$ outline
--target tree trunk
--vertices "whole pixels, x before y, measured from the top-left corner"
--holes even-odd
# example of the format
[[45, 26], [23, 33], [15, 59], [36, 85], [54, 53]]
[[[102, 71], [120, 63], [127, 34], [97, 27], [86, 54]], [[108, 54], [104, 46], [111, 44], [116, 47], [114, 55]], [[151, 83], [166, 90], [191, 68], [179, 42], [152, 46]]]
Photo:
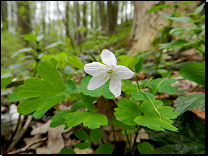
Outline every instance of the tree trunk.
[[[86, 1], [84, 2], [83, 11], [83, 25], [87, 30], [87, 23], [86, 16], [86, 12], [87, 8]], [[84, 32], [84, 36], [86, 39], [87, 33], [87, 32]]]
[[115, 32], [117, 24], [117, 17], [118, 5], [117, 1], [114, 1], [114, 4], [112, 4], [112, 1], [107, 1], [108, 18], [108, 34], [111, 35]]
[[[170, 23], [162, 16], [164, 13], [168, 14], [172, 14], [174, 10], [169, 8], [164, 8], [155, 12], [146, 13], [146, 11], [150, 9], [151, 7], [159, 4], [163, 2], [163, 3], [167, 5], [171, 5], [175, 4], [175, 1], [135, 1], [133, 26], [130, 34], [128, 37], [125, 47], [130, 50], [130, 56], [135, 51], [144, 51], [152, 48], [151, 42], [152, 42], [155, 37], [155, 35], [159, 33], [159, 29], [161, 29], [160, 24], [167, 26]], [[193, 3], [186, 5], [183, 6], [177, 9], [181, 11], [181, 16], [185, 16], [185, 14], [189, 12], [193, 12], [197, 7], [197, 4], [201, 2], [196, 2], [198, 3]], [[185, 22], [177, 22], [173, 21], [173, 26], [177, 26], [186, 25], [188, 24]], [[184, 2], [185, 1], [178, 1], [176, 2], [180, 4]]]
[[93, 1], [91, 1], [91, 28], [93, 28]]
[[[80, 20], [79, 7], [78, 1], [76, 1], [74, 2], [75, 6], [76, 16], [76, 20], [77, 28], [78, 28], [80, 24]], [[80, 38], [80, 32], [77, 31], [76, 35], [77, 39], [77, 44], [80, 45], [80, 40], [81, 36]]]
[[5, 1], [1, 1], [1, 8], [2, 22], [3, 27], [2, 30], [8, 30], [8, 26], [7, 13], [7, 2]]
[[102, 2], [100, 1], [98, 1], [99, 5], [99, 11], [100, 19], [103, 32], [105, 29], [105, 24], [103, 11], [103, 7], [104, 7]]
[[95, 27], [97, 30], [98, 26], [98, 1], [95, 1]]

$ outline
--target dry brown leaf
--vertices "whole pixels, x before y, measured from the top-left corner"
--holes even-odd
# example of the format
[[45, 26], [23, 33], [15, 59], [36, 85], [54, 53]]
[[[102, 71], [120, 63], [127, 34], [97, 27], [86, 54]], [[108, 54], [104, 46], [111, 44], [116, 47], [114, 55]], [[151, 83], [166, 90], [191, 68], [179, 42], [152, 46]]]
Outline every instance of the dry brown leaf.
[[204, 120], [205, 120], [205, 112], [203, 112], [200, 108], [200, 107], [197, 108], [192, 110], [192, 112], [196, 114], [197, 116]]
[[32, 130], [30, 134], [33, 135], [42, 134], [48, 132], [50, 126], [51, 120], [48, 120], [46, 123], [41, 126], [36, 128]]
[[90, 148], [86, 148], [88, 149], [81, 150], [77, 148], [75, 148], [74, 151], [76, 154], [89, 154], [93, 153], [93, 150]]
[[36, 154], [51, 154], [50, 150], [45, 146], [37, 148], [36, 149]]
[[[38, 140], [42, 138], [42, 135], [40, 134], [38, 134], [33, 137], [28, 138], [24, 138], [23, 141], [25, 142], [26, 146], [37, 141]], [[37, 143], [31, 146], [30, 149], [35, 149], [41, 145], [42, 145], [43, 142], [38, 142], [40, 143]]]
[[140, 142], [142, 138], [143, 139], [149, 139], [148, 134], [144, 131], [143, 127], [141, 130], [140, 128], [139, 135], [137, 137], [136, 142]]

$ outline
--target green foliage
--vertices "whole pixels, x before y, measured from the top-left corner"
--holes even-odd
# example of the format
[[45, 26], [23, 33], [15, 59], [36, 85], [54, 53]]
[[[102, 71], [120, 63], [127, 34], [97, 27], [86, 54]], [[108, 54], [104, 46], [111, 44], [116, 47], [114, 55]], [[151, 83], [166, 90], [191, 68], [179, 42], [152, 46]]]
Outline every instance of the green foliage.
[[18, 90], [18, 88], [14, 88], [16, 89], [13, 89], [13, 93], [8, 95], [8, 100], [6, 101], [11, 102], [15, 102], [23, 100], [27, 99], [26, 98], [22, 98], [17, 96]]
[[76, 154], [74, 151], [68, 148], [62, 148], [60, 152], [57, 154]]
[[55, 128], [56, 127], [64, 124], [66, 120], [67, 119], [63, 118], [63, 114], [64, 115], [71, 112], [71, 110], [64, 110], [60, 112], [59, 112], [53, 116], [50, 120], [53, 122], [50, 123], [50, 127]]
[[1, 89], [2, 89], [9, 85], [11, 82], [13, 78], [14, 77], [8, 77], [4, 78], [1, 78]]
[[205, 124], [203, 120], [191, 112], [186, 112], [178, 117], [178, 118], [174, 120], [174, 124], [173, 125], [179, 129], [177, 133], [175, 132], [167, 131], [163, 132], [159, 132], [145, 128], [144, 128], [146, 132], [147, 132], [150, 139], [155, 141], [154, 143], [154, 147], [156, 151], [162, 154], [205, 154]]
[[63, 42], [62, 41], [58, 41], [58, 42], [53, 43], [49, 45], [44, 48], [46, 50], [52, 48], [53, 48], [59, 45], [63, 45]]
[[17, 89], [19, 89], [18, 96], [24, 98], [29, 98], [25, 100], [24, 100], [19, 104], [17, 108], [19, 113], [22, 113], [23, 115], [27, 115], [43, 106], [44, 107], [40, 111], [44, 111], [49, 109], [54, 105], [62, 101], [66, 98], [63, 94], [66, 88], [62, 81], [62, 78], [60, 74], [56, 69], [56, 67], [55, 67], [57, 63], [55, 59], [51, 59], [50, 63], [46, 61], [42, 62], [40, 66], [39, 66], [37, 70], [40, 77], [41, 75], [42, 79], [35, 77], [27, 79], [24, 81], [24, 85], [22, 85]]
[[147, 13], [151, 12], [155, 12], [159, 10], [159, 9], [173, 7], [170, 5], [160, 4], [162, 5], [156, 5], [152, 7], [152, 8], [147, 11]]
[[177, 81], [176, 79], [175, 79], [160, 78], [153, 80], [149, 83], [148, 82], [147, 86], [152, 89], [153, 94], [154, 94], [158, 91], [157, 90], [160, 92], [166, 92], [170, 94], [175, 94], [178, 87], [172, 87], [171, 85]]
[[122, 80], [122, 85], [121, 90], [127, 94], [130, 94], [137, 91], [137, 89], [138, 89], [136, 85], [131, 82], [133, 81], [127, 80]]
[[21, 53], [29, 52], [33, 50], [32, 48], [25, 48], [21, 49], [14, 53], [11, 57], [12, 58], [13, 58]]
[[141, 71], [143, 64], [144, 60], [144, 56], [142, 56], [139, 61], [135, 66], [135, 72], [138, 73]]
[[139, 143], [137, 146], [137, 148], [141, 154], [161, 154], [159, 153], [154, 149], [150, 143], [146, 142], [141, 142], [143, 143]]
[[186, 79], [187, 79], [191, 81], [193, 81], [202, 86], [205, 87], [205, 63], [193, 63], [195, 64], [191, 64], [184, 67], [179, 71], [179, 75]]
[[88, 75], [84, 77], [81, 81], [81, 85], [78, 87], [81, 92], [86, 95], [90, 95], [92, 97], [97, 97], [102, 95], [103, 96], [108, 99], [113, 99], [115, 96], [110, 92], [109, 87], [109, 81], [108, 81], [102, 86], [94, 90], [88, 90], [87, 87], [89, 82], [92, 77], [91, 75]]
[[77, 130], [74, 134], [79, 140], [88, 141], [89, 141], [89, 137], [87, 133], [85, 133], [87, 132], [82, 129]]
[[79, 123], [80, 125], [83, 121], [83, 125], [86, 126], [87, 126], [92, 129], [96, 129], [100, 127], [100, 125], [107, 125], [108, 123], [107, 117], [106, 116], [99, 113], [93, 114], [89, 112], [72, 112], [74, 113], [69, 113], [64, 115], [63, 117], [66, 118], [66, 122], [69, 127], [73, 127], [78, 125]]
[[95, 108], [93, 102], [93, 101], [97, 100], [97, 98], [88, 96], [83, 94], [84, 93], [80, 93], [82, 101], [88, 110], [89, 110], [95, 113], [96, 112], [99, 110]]
[[73, 81], [69, 79], [68, 81], [67, 79], [66, 86], [66, 91], [72, 94], [73, 93], [75, 92], [76, 88], [76, 84], [73, 82], [75, 81]]
[[75, 55], [71, 55], [68, 57], [68, 61], [74, 66], [80, 69], [84, 70], [84, 65]]
[[90, 147], [91, 143], [90, 145], [90, 142], [83, 142], [81, 143], [75, 144], [75, 148], [77, 148], [81, 150], [85, 149], [89, 147]]
[[142, 100], [146, 101], [151, 102], [155, 101], [156, 98], [155, 97], [152, 93], [147, 92], [143, 93], [145, 92], [135, 92], [131, 94], [133, 98], [139, 101]]
[[107, 143], [102, 145], [96, 150], [95, 154], [112, 154], [113, 150], [113, 148], [110, 143]]
[[196, 93], [194, 94], [185, 96], [181, 96], [176, 99], [174, 106], [177, 109], [175, 109], [179, 114], [180, 115], [186, 111], [188, 110], [190, 111], [196, 108], [200, 107], [201, 109], [201, 110], [205, 112], [205, 94], [203, 93]]
[[116, 111], [114, 114], [117, 118], [121, 119], [122, 122], [128, 125], [132, 125], [132, 126], [136, 125], [136, 121], [135, 123], [134, 120], [136, 117], [141, 115], [141, 112], [139, 108], [136, 103], [133, 102], [129, 100], [125, 99], [121, 99], [121, 100], [117, 102], [118, 108], [113, 109]]
[[90, 141], [94, 142], [98, 142], [102, 137], [102, 132], [101, 134], [100, 129], [92, 129], [90, 135]]
[[[174, 107], [164, 106], [163, 105], [162, 101], [158, 100], [157, 99], [154, 103], [154, 108], [153, 105], [151, 103], [146, 101], [142, 103], [141, 107], [140, 105], [140, 109], [144, 114], [146, 116], [139, 116], [134, 119], [134, 121], [140, 125], [145, 126], [146, 126], [151, 129], [159, 131], [165, 131], [164, 128], [169, 130], [172, 131], [177, 132], [178, 129], [172, 125], [170, 124], [174, 123], [169, 119], [174, 119], [177, 117], [178, 113], [179, 112], [174, 111]], [[154, 109], [155, 106], [160, 113], [162, 117], [162, 121], [155, 110], [155, 107]]]

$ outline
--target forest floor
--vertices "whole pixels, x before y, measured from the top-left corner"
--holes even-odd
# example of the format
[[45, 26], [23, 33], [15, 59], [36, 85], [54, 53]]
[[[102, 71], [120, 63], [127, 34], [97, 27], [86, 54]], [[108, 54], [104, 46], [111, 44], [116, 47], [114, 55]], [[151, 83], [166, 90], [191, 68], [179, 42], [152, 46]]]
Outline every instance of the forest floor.
[[[28, 128], [24, 135], [17, 143], [14, 147], [8, 151], [7, 150], [11, 143], [15, 141], [14, 136], [14, 132], [19, 116], [17, 112], [16, 108], [19, 102], [8, 103], [6, 96], [1, 96], [1, 114], [3, 126], [1, 126], [1, 153], [4, 154], [10, 153], [29, 154], [57, 154], [64, 147], [70, 148], [74, 150], [78, 154], [87, 154], [92, 153], [99, 145], [103, 145], [101, 141], [95, 143], [90, 147], [81, 151], [73, 146], [82, 141], [78, 139], [73, 133], [81, 127], [78, 126], [64, 130], [64, 125], [59, 126], [55, 128], [50, 128], [51, 117], [58, 112], [53, 108], [47, 111], [47, 113], [40, 119], [36, 119], [32, 118], [31, 122], [26, 123], [30, 117], [29, 115], [25, 116], [21, 116], [20, 124], [22, 128], [28, 123]], [[122, 134], [120, 129], [115, 128], [116, 140], [114, 140], [112, 127], [109, 125], [105, 126], [101, 126], [101, 131], [103, 134], [103, 139], [105, 143], [110, 142], [114, 146], [114, 150], [113, 154], [121, 154], [124, 152], [126, 139], [125, 135]], [[178, 86], [178, 90], [184, 95], [188, 95], [196, 93], [205, 93], [205, 88], [200, 86], [193, 82], [182, 78], [179, 76], [174, 79], [179, 80], [173, 85]], [[194, 48], [181, 52], [174, 58], [177, 63], [183, 62], [194, 61], [199, 62], [204, 59], [198, 54]], [[95, 104], [94, 103], [95, 107], [99, 109], [100, 113], [105, 114], [109, 118], [108, 110], [102, 106], [106, 103], [106, 99], [101, 96]], [[166, 99], [171, 101], [168, 105], [172, 107], [176, 99], [180, 95], [170, 95], [165, 93], [161, 95], [160, 99]], [[70, 109], [74, 102], [68, 101], [63, 101], [56, 105], [59, 110], [63, 110]], [[137, 138], [136, 142], [148, 141], [148, 135], [142, 128]], [[199, 108], [192, 110], [193, 114], [194, 113], [205, 121], [205, 113]], [[143, 72], [137, 74], [138, 80], [147, 80], [151, 77]], [[111, 112], [113, 112], [116, 106], [113, 100], [109, 100]], [[147, 59], [145, 63], [151, 62], [155, 62], [155, 59]], [[179, 70], [175, 69], [173, 71], [173, 75], [177, 75]], [[167, 59], [167, 57], [162, 59], [168, 61], [173, 61], [172, 57]], [[84, 77], [74, 77], [79, 80]], [[135, 149], [135, 153], [139, 153], [137, 149]], [[132, 133], [132, 143], [134, 137]], [[21, 128], [16, 130], [19, 131]], [[134, 80], [132, 79], [132, 80], [134, 84]], [[84, 74], [81, 76], [85, 76]]]

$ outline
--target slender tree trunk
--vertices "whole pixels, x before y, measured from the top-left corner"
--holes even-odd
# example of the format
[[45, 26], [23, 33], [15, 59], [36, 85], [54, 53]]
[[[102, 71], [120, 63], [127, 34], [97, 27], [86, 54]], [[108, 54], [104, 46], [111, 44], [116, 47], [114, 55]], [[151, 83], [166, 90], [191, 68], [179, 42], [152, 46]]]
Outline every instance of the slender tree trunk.
[[93, 1], [91, 1], [91, 28], [93, 28]]
[[104, 7], [102, 2], [100, 1], [98, 1], [99, 5], [99, 13], [102, 27], [103, 32], [105, 29], [105, 23], [104, 18], [103, 7]]
[[121, 23], [125, 22], [124, 21], [123, 12], [124, 5], [124, 2], [122, 1], [121, 14]]
[[[79, 7], [78, 1], [76, 1], [74, 2], [75, 6], [76, 16], [76, 20], [77, 28], [78, 28], [80, 24], [80, 20]], [[80, 45], [80, 38], [81, 40], [80, 32], [77, 31], [76, 35], [77, 33], [76, 37], [77, 35], [77, 44]]]
[[126, 21], [125, 19], [126, 23], [128, 20], [127, 13], [128, 15], [127, 10], [128, 6], [128, 2], [126, 2]]
[[[87, 8], [86, 1], [84, 2], [83, 11], [83, 24], [86, 29], [87, 29], [87, 23], [86, 16], [86, 12]], [[84, 32], [84, 36], [86, 39], [87, 33], [87, 32]]]
[[113, 5], [112, 2], [113, 1], [107, 1], [108, 18], [108, 34], [111, 35], [115, 32], [117, 24], [117, 17], [118, 5], [117, 0], [115, 3], [115, 0]]
[[7, 9], [7, 2], [5, 1], [1, 1], [1, 8], [2, 22], [3, 28], [1, 29], [6, 30], [8, 30], [8, 22], [7, 15], [8, 17], [7, 12], [8, 12]]
[[95, 1], [95, 27], [97, 30], [98, 26], [98, 1]]

